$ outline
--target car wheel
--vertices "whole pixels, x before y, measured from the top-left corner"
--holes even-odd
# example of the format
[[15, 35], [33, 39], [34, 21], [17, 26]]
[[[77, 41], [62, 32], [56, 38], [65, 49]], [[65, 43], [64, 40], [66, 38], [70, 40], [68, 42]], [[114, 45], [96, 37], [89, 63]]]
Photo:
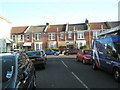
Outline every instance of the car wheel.
[[55, 56], [58, 54], [54, 53]]
[[66, 55], [69, 55], [69, 53], [66, 53]]
[[85, 64], [86, 64], [85, 60], [83, 58], [82, 63]]
[[92, 66], [93, 70], [97, 70], [97, 67], [95, 62], [93, 62]]
[[120, 79], [120, 70], [117, 68], [116, 67], [113, 71], [113, 76], [116, 82], [117, 80], [119, 83]]

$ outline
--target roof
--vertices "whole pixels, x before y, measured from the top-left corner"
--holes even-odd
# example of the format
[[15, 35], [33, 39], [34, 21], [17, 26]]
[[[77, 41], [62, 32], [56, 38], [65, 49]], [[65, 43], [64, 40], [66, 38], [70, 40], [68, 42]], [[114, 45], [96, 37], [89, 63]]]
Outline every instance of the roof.
[[66, 24], [62, 24], [64, 25], [48, 25], [48, 27], [46, 31], [47, 32], [57, 32], [58, 31], [59, 32], [67, 30], [66, 29]]
[[113, 22], [107, 22], [110, 28], [113, 28], [117, 26], [120, 26], [120, 21], [115, 21]]
[[29, 27], [27, 26], [20, 26], [18, 27], [12, 27], [11, 32], [11, 34], [20, 34], [24, 33], [24, 31]]
[[24, 33], [34, 33], [32, 32], [36, 33], [43, 32], [46, 27], [45, 25], [40, 25], [38, 26], [32, 26]]
[[69, 24], [68, 27], [68, 31], [79, 30], [87, 30], [87, 27], [85, 23], [80, 23], [82, 24]]
[[106, 24], [108, 23], [102, 22], [92, 22], [94, 23], [89, 23], [90, 29], [91, 30], [104, 29], [109, 29], [110, 27]]

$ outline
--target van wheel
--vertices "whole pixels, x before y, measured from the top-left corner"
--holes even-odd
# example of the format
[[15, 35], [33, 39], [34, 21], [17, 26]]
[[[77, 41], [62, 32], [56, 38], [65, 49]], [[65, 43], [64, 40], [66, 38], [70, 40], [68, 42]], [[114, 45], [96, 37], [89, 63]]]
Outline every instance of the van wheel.
[[95, 62], [93, 62], [92, 66], [93, 70], [97, 70], [97, 67]]
[[120, 82], [120, 70], [117, 68], [116, 67], [113, 71], [113, 76], [115, 80], [115, 81]]

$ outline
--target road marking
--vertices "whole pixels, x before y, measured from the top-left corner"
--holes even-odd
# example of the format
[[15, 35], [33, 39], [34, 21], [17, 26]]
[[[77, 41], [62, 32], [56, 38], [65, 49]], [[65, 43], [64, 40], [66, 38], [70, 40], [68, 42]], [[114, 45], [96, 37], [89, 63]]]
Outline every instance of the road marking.
[[90, 90], [86, 84], [81, 80], [77, 77], [77, 75], [72, 72], [71, 72], [78, 81], [88, 90]]
[[63, 64], [64, 64], [67, 69], [69, 67], [61, 60]]

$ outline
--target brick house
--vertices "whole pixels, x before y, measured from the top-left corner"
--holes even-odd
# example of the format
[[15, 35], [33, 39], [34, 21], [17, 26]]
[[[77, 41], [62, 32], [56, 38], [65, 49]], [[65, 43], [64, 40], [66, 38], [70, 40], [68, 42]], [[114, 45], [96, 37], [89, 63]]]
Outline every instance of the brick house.
[[58, 48], [60, 46], [65, 46], [65, 36], [66, 24], [58, 25], [50, 25], [48, 24], [46, 30], [45, 31], [46, 35], [47, 33], [48, 35], [47, 48]]
[[[110, 29], [112, 28], [120, 25], [120, 21], [112, 22], [95, 22], [89, 23], [87, 19], [85, 23], [73, 24], [63, 24], [55, 25], [51, 25], [48, 23], [45, 24], [47, 25], [31, 26], [27, 27], [23, 29], [20, 29], [16, 32], [12, 33], [12, 35], [17, 34], [19, 35], [23, 34], [24, 35], [24, 39], [23, 46], [25, 49], [31, 49], [31, 48], [35, 50], [49, 48], [59, 48], [60, 46], [64, 46], [69, 47], [67, 46], [75, 44], [79, 49], [82, 46], [88, 46], [86, 47], [91, 48], [91, 45], [94, 39], [96, 39], [99, 33], [105, 30]], [[21, 28], [23, 27], [19, 27], [17, 28]], [[19, 31], [20, 30], [22, 31]]]
[[44, 31], [46, 28], [46, 26], [44, 25], [41, 25], [37, 26], [29, 26], [31, 27], [24, 32], [25, 37], [24, 35], [24, 42], [25, 40], [23, 47], [24, 45], [24, 47], [26, 50], [31, 49], [37, 50], [46, 48], [47, 39], [47, 35], [48, 34], [44, 33]]
[[13, 47], [15, 49], [22, 49], [23, 47], [24, 41], [25, 43], [24, 38], [24, 31], [28, 29], [29, 26], [19, 26], [17, 27], [12, 27], [11, 32], [11, 38], [14, 42]]

